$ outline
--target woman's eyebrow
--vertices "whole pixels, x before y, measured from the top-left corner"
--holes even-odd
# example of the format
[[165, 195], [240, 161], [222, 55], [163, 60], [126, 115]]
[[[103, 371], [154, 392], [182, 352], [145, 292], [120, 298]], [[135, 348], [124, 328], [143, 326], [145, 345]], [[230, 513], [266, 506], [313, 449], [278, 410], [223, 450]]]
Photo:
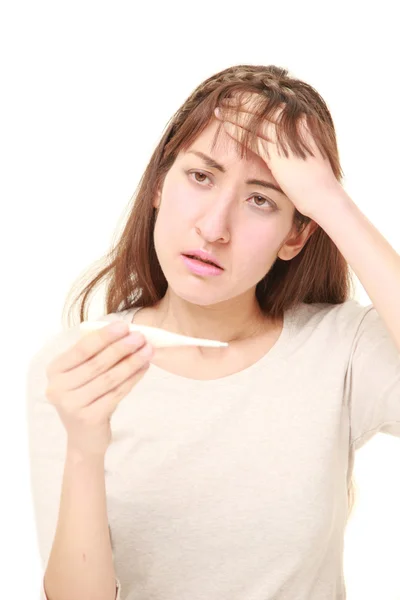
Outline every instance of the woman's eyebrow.
[[[202, 159], [209, 168], [214, 168], [222, 172], [222, 173], [226, 173], [226, 168], [222, 165], [217, 162], [211, 157], [200, 151], [191, 150], [187, 153], [191, 153]], [[251, 185], [256, 185], [275, 190], [280, 193], [286, 197], [286, 196], [280, 187], [270, 182], [264, 180], [256, 179], [249, 179], [244, 183]]]
[[196, 155], [200, 158], [211, 168], [215, 168], [224, 173], [226, 172], [226, 168], [222, 165], [217, 162], [211, 157], [207, 155], [202, 152], [193, 150], [188, 152]]

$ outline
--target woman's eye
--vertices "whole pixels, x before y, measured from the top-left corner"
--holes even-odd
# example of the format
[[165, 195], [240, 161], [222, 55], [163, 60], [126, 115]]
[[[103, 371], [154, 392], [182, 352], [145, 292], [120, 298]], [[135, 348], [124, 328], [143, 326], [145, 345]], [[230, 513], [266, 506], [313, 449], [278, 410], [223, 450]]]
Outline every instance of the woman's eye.
[[[199, 171], [194, 171], [189, 174], [190, 175], [199, 175], [205, 177], [207, 180], [208, 176], [203, 173]], [[195, 176], [195, 181], [197, 181], [199, 183], [203, 183], [204, 181], [204, 179], [200, 181]]]
[[269, 199], [259, 195], [254, 195], [250, 198], [258, 198], [264, 203], [260, 205], [256, 203], [255, 206], [257, 206], [261, 208], [267, 205], [268, 202], [269, 204], [269, 206], [273, 208], [274, 208], [274, 203], [270, 200]]
[[[256, 203], [252, 205], [254, 206], [262, 209], [265, 207], [276, 208], [276, 206], [274, 202], [269, 199], [257, 194], [254, 194], [250, 199], [254, 198], [258, 198], [263, 203], [261, 204]], [[201, 184], [204, 183], [204, 179], [199, 180], [197, 177], [199, 175], [205, 179], [209, 179], [209, 177], [204, 173], [200, 171], [193, 171], [188, 174], [191, 176], [195, 176], [194, 179], [197, 183]]]

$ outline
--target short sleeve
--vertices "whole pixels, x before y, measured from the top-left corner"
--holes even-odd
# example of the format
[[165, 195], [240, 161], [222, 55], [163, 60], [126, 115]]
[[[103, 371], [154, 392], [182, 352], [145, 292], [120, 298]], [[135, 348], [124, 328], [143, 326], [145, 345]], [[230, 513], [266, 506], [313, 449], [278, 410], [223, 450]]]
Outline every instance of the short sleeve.
[[[46, 396], [47, 380], [46, 370], [49, 363], [56, 355], [66, 350], [80, 338], [79, 327], [73, 327], [54, 336], [34, 355], [29, 364], [26, 379], [26, 410], [28, 439], [31, 493], [32, 497], [38, 546], [43, 572], [41, 589], [38, 593], [39, 600], [48, 600], [44, 588], [44, 574], [46, 570], [56, 531], [61, 494], [67, 444], [67, 434], [56, 409], [48, 400]], [[121, 600], [121, 583], [116, 579], [116, 600]]]
[[361, 447], [377, 433], [381, 432], [400, 437], [400, 352], [386, 326], [373, 305], [363, 308], [361, 319], [356, 332], [350, 355], [347, 373], [347, 387], [351, 435], [350, 442], [355, 450]]

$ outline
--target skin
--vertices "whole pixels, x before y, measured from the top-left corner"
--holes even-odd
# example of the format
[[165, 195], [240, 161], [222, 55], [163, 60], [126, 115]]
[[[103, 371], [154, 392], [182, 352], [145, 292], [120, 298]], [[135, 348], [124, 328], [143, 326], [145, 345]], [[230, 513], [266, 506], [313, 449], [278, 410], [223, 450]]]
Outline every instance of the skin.
[[[154, 234], [155, 247], [159, 261], [168, 283], [167, 295], [155, 306], [146, 310], [152, 312], [152, 319], [147, 323], [184, 335], [237, 343], [282, 327], [282, 322], [274, 323], [260, 311], [255, 295], [256, 285], [272, 267], [276, 259], [290, 260], [299, 253], [318, 225], [312, 221], [300, 235], [296, 233], [292, 223], [295, 207], [288, 197], [276, 191], [259, 186], [245, 184], [245, 179], [256, 178], [277, 183], [266, 163], [256, 153], [251, 153], [248, 160], [240, 159], [233, 141], [227, 133], [222, 130], [215, 150], [211, 151], [212, 140], [219, 122], [213, 118], [209, 125], [193, 143], [187, 153], [180, 152], [165, 179], [162, 189], [156, 193], [153, 204], [158, 211]], [[200, 247], [213, 253], [225, 269], [218, 277], [198, 276], [189, 271], [180, 256], [181, 252]], [[188, 152], [194, 149], [205, 153], [226, 167], [226, 174], [209, 167], [200, 158]], [[190, 351], [203, 357], [226, 353], [228, 349], [194, 348]], [[270, 205], [268, 198], [277, 206]]]

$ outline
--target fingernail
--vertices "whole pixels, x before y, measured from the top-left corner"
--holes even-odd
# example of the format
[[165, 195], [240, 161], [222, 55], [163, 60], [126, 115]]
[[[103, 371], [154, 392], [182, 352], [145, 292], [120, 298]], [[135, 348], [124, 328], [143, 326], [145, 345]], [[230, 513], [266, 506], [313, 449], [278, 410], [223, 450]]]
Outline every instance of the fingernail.
[[128, 329], [127, 324], [125, 321], [118, 321], [113, 323], [109, 326], [109, 330], [113, 333], [118, 334], [124, 333], [129, 330]]
[[129, 335], [122, 339], [123, 343], [130, 345], [137, 345], [143, 342], [143, 337], [145, 336], [139, 332], [130, 332]]
[[152, 344], [147, 343], [139, 352], [142, 357], [147, 358], [153, 356], [154, 351], [152, 346], [150, 345]]

